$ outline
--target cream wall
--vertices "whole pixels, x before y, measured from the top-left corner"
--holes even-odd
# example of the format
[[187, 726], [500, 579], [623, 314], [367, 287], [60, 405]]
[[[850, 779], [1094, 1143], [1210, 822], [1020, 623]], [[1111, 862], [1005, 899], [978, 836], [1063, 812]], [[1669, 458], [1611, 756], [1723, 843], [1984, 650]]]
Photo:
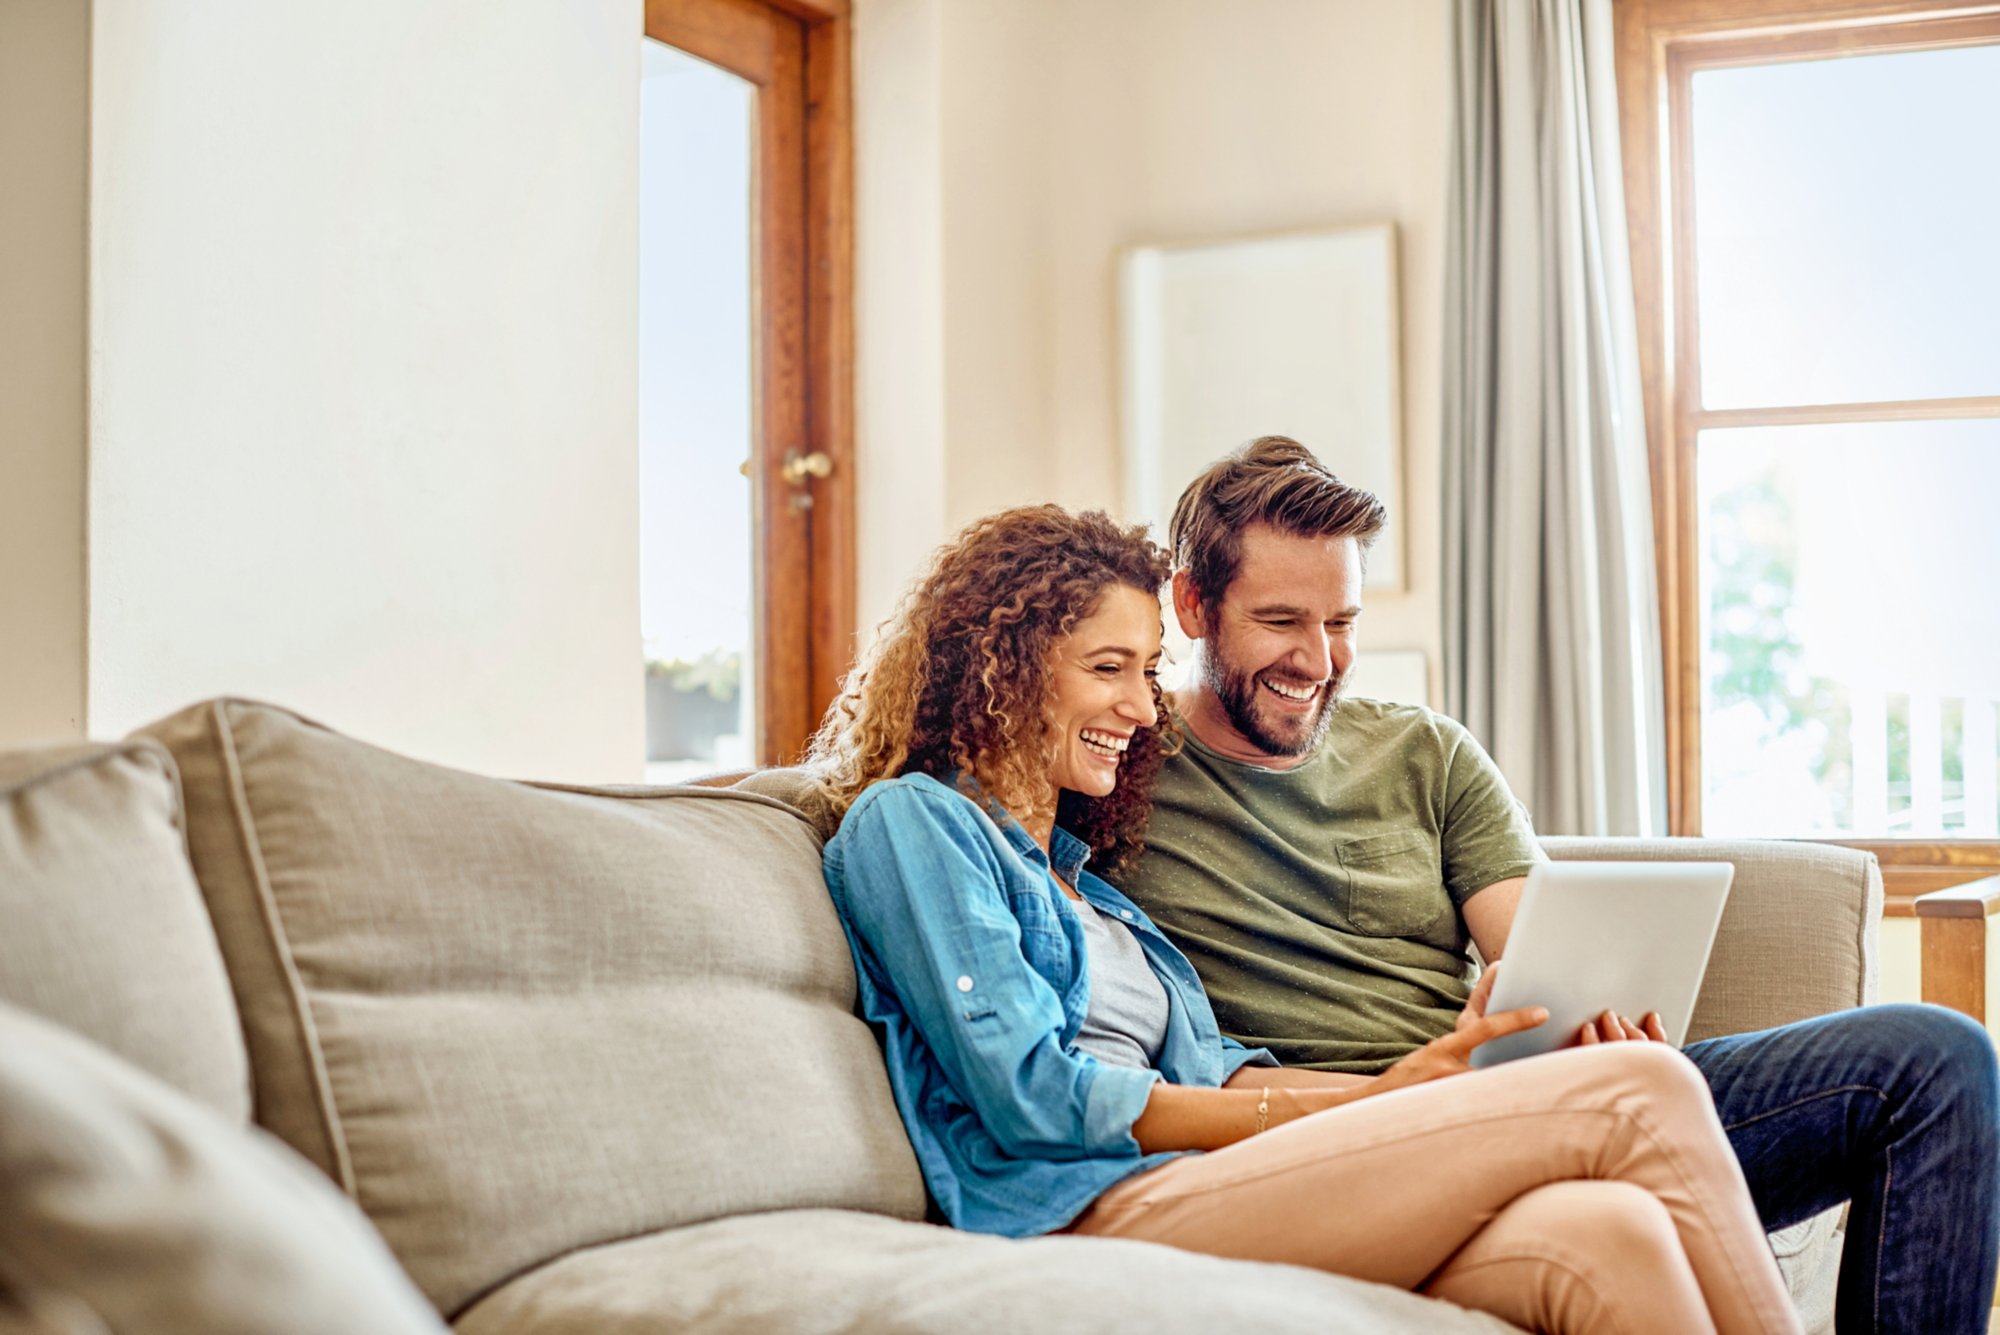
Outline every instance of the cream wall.
[[862, 0], [855, 10], [852, 77], [855, 90], [856, 184], [855, 297], [858, 353], [855, 371], [859, 626], [864, 643], [944, 530], [945, 490], [943, 127], [943, 11], [940, 0]]
[[80, 738], [85, 728], [85, 319], [89, 8], [69, 0], [9, 0], [0, 6], [0, 263], [0, 740]]
[[[1919, 923], [1916, 918], [1900, 917], [1882, 919], [1878, 939], [1880, 967], [1879, 1000], [1886, 1002], [1914, 1002], [1921, 999], [1921, 956]], [[1989, 1014], [2000, 1016], [1989, 999]]]
[[[1115, 254], [1133, 243], [1386, 219], [1400, 227], [1408, 591], [1370, 595], [1366, 643], [1427, 650], [1434, 669], [1439, 645], [1438, 412], [1449, 51], [1444, 0], [1383, 4], [1367, 0], [1238, 0], [1226, 6], [1195, 0], [856, 0], [862, 625], [881, 617], [925, 550], [970, 518], [1001, 506], [1038, 500], [1119, 507]], [[928, 458], [943, 476], [914, 495], [900, 468]], [[908, 356], [913, 327], [936, 328], [940, 346], [924, 360]], [[892, 64], [927, 97], [872, 81], [871, 71]], [[910, 234], [937, 239], [938, 259], [907, 246]]]
[[91, 80], [89, 731], [111, 736], [197, 698], [224, 692], [273, 698], [366, 739], [472, 769], [555, 778], [632, 779], [640, 774], [643, 731], [637, 603], [636, 412], [637, 6], [628, 0], [439, 0], [304, 7], [253, 0], [96, 0]]

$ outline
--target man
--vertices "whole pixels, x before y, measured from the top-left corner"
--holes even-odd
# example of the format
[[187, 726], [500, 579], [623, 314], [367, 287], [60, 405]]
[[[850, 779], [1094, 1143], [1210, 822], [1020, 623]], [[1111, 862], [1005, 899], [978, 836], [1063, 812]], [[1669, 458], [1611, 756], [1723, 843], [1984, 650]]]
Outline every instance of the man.
[[[1355, 655], [1364, 554], [1384, 523], [1379, 501], [1340, 482], [1295, 440], [1266, 436], [1214, 466], [1182, 494], [1171, 523], [1175, 615], [1196, 646], [1189, 682], [1173, 699], [1187, 742], [1160, 772], [1146, 855], [1120, 884], [1196, 963], [1226, 1033], [1296, 1064], [1372, 1075], [1456, 1024], [1469, 1002], [1472, 944], [1490, 961], [1501, 958], [1526, 873], [1541, 856], [1527, 817], [1482, 749], [1460, 725], [1425, 709], [1339, 696]], [[1708, 1081], [1766, 1226], [1775, 1230], [1851, 1200], [1837, 1301], [1839, 1331], [1985, 1332], [2000, 1244], [2000, 1155], [1994, 1051], [1980, 1026], [1939, 1007], [1895, 1005], [1843, 1012], [1760, 1033], [1708, 1040], [1686, 1050]], [[1581, 1040], [1659, 1038], [1614, 1016]]]

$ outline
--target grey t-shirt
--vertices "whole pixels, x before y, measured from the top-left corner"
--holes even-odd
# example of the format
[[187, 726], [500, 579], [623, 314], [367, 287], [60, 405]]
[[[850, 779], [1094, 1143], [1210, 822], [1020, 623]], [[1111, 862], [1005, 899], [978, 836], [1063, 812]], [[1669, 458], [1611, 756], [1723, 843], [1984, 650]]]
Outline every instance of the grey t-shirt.
[[1073, 900], [1072, 904], [1084, 929], [1089, 958], [1089, 1003], [1075, 1046], [1100, 1061], [1121, 1066], [1148, 1069], [1157, 1067], [1169, 1015], [1167, 996], [1133, 933], [1121, 924], [1106, 917], [1085, 901]]

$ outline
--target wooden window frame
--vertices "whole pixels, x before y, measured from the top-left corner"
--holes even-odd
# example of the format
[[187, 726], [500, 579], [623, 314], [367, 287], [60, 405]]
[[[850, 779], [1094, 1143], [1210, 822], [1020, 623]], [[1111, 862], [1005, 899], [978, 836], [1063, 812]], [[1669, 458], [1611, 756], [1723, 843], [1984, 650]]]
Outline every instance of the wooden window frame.
[[[1990, 43], [2000, 39], [2000, 4], [1901, 0], [1617, 0], [1614, 15], [1623, 162], [1652, 482], [1662, 624], [1670, 834], [1701, 833], [1701, 663], [1695, 444], [1701, 430], [1728, 427], [2000, 417], [2000, 396], [1759, 409], [1704, 409], [1699, 402], [1689, 81], [1696, 70], [1803, 59]], [[1912, 915], [1915, 896], [1993, 875], [2000, 867], [2000, 840], [1832, 840], [1874, 853], [1882, 864], [1890, 915]]]
[[[755, 200], [755, 423], [749, 471], [755, 484], [757, 721], [756, 760], [762, 766], [795, 761], [836, 693], [853, 655], [857, 613], [854, 454], [854, 308], [851, 23], [849, 0], [644, 0], [643, 33], [740, 76], [757, 87], [759, 163], [802, 163], [804, 170], [758, 181]], [[803, 582], [772, 573], [804, 570]], [[795, 466], [806, 459], [819, 465], [810, 472]]]

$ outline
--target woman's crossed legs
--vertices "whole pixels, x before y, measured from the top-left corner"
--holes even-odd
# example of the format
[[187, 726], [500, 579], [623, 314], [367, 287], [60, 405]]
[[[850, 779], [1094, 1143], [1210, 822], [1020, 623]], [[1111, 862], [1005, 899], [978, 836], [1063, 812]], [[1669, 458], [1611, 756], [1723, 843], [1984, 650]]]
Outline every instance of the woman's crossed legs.
[[1561, 1052], [1367, 1099], [1298, 1120], [1219, 1151], [1182, 1158], [1110, 1188], [1072, 1227], [1078, 1233], [1146, 1239], [1217, 1255], [1303, 1265], [1429, 1293], [1539, 1331], [1751, 1335], [1798, 1331], [1798, 1322], [1702, 1077], [1677, 1051], [1655, 1044], [1630, 1043]]

